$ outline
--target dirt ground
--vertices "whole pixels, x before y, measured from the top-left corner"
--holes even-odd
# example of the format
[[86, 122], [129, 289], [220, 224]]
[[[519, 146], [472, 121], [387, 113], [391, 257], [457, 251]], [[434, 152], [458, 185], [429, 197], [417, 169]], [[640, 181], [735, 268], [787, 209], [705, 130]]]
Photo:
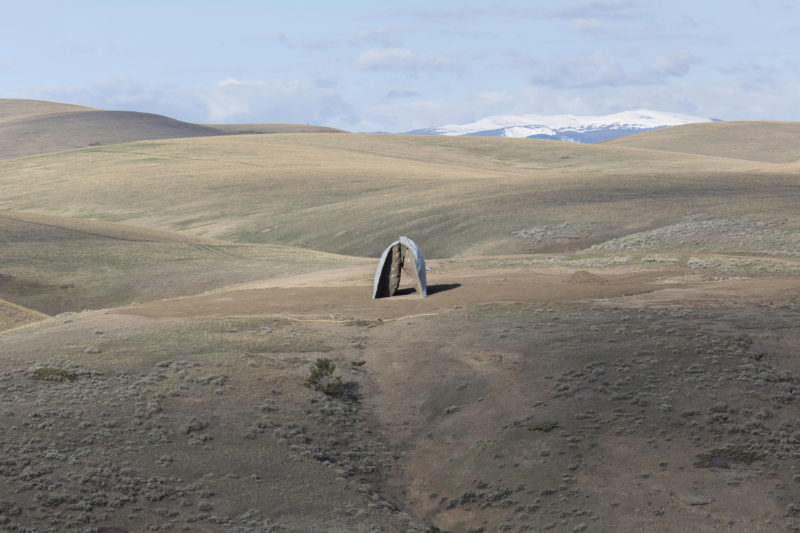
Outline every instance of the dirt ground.
[[748, 302], [779, 301], [795, 298], [800, 287], [800, 280], [793, 277], [719, 279], [682, 269], [609, 269], [593, 273], [583, 270], [559, 268], [543, 269], [488, 269], [450, 270], [440, 273], [428, 272], [428, 298], [421, 298], [408, 284], [401, 284], [400, 297], [370, 300], [373, 270], [368, 265], [247, 284], [198, 296], [150, 302], [117, 311], [150, 317], [181, 317], [279, 314], [289, 316], [305, 316], [374, 319], [389, 319], [463, 306], [491, 303], [547, 303], [608, 300], [625, 298], [625, 305], [741, 305]]
[[[359, 267], [246, 284], [197, 296], [60, 316], [3, 333], [0, 367], [0, 438], [4, 457], [0, 466], [0, 523], [10, 531], [394, 531], [602, 531], [796, 531], [800, 525], [800, 430], [796, 407], [800, 385], [800, 279], [791, 277], [729, 277], [683, 269], [435, 268], [429, 274], [430, 297], [424, 299], [407, 289], [399, 298], [370, 300], [372, 269]], [[351, 394], [343, 400], [304, 387], [312, 361], [330, 357]]]

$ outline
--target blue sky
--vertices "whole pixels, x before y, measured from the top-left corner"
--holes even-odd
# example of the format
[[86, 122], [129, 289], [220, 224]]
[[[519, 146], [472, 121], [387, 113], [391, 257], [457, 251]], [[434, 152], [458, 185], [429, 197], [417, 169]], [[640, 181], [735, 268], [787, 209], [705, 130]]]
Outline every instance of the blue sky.
[[800, 120], [800, 4], [792, 0], [671, 0], [408, 1], [391, 4], [372, 1], [322, 1], [89, 0], [0, 1], [0, 98], [27, 98], [60, 101], [100, 108], [154, 112], [190, 122], [285, 122], [327, 125], [354, 131], [400, 132], [430, 126], [468, 122], [492, 114], [604, 114], [642, 107], [730, 120]]

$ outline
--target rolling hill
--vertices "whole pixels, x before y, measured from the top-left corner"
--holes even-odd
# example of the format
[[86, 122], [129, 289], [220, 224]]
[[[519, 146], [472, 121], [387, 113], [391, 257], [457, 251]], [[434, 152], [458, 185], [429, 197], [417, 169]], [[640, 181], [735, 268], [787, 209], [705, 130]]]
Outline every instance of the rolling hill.
[[760, 122], [743, 122], [703, 123], [682, 125], [607, 141], [603, 145], [652, 149], [658, 150], [771, 163], [787, 163], [800, 161], [800, 145], [797, 140], [800, 136], [800, 122]]
[[341, 132], [335, 129], [308, 125], [270, 124], [248, 124], [202, 125], [183, 122], [159, 115], [139, 112], [98, 110], [74, 105], [31, 100], [0, 99], [0, 159], [6, 159], [69, 150], [83, 147], [125, 143], [137, 141], [226, 135], [231, 134], [319, 132]]
[[[23, 326], [29, 324], [48, 319], [48, 315], [31, 310], [10, 302], [0, 299], [0, 332]], [[0, 284], [3, 281], [0, 274]]]
[[19, 212], [0, 212], [0, 298], [49, 315], [124, 305], [161, 298], [190, 295], [243, 282], [361, 264], [365, 260], [276, 245], [255, 245], [230, 243], [179, 233], [101, 221], [60, 217]]
[[84, 147], [123, 143], [148, 139], [161, 139], [224, 135], [222, 131], [209, 127], [190, 124], [154, 114], [118, 111], [70, 111], [65, 113], [43, 114], [8, 120], [0, 121], [0, 159], [8, 159], [30, 155], [61, 151]]
[[[290, 134], [224, 136], [166, 140], [96, 147], [0, 162], [0, 209], [94, 218], [187, 233], [231, 242], [281, 244], [350, 255], [375, 256], [399, 234], [411, 234], [431, 257], [479, 254], [580, 250], [609, 240], [689, 221], [732, 218], [747, 224], [777, 222], [776, 231], [795, 231], [800, 223], [794, 200], [800, 191], [793, 165], [602, 144], [590, 145], [523, 139], [296, 133]], [[708, 251], [729, 251], [727, 241], [716, 248], [712, 238], [701, 246]], [[780, 143], [781, 130], [776, 130], [776, 137], [764, 138], [769, 150]], [[697, 249], [693, 242], [676, 243], [675, 251]], [[791, 131], [784, 132], [787, 155], [791, 150]], [[792, 242], [776, 247], [792, 254]], [[712, 123], [708, 127], [731, 128], [727, 123]]]
[[0, 99], [0, 123], [10, 120], [14, 120], [29, 117], [69, 112], [77, 112], [94, 110], [91, 108], [70, 104], [37, 100], [15, 99]]
[[[594, 145], [526, 139], [352, 134], [291, 125], [231, 125], [228, 135], [155, 139], [26, 155], [0, 161], [0, 529], [12, 531], [185, 531], [189, 533], [399, 531], [408, 533], [505, 531], [626, 532], [650, 531], [739, 532], [800, 529], [800, 427], [795, 406], [800, 399], [800, 170], [797, 125], [786, 123], [718, 123], [677, 127]], [[68, 135], [66, 115], [96, 117], [74, 127], [84, 141], [127, 125], [153, 135], [170, 121], [28, 101], [0, 121], [9, 151], [50, 150]], [[421, 298], [404, 278], [396, 298], [370, 299], [375, 257], [401, 233], [413, 237], [427, 257], [429, 297]], [[37, 145], [6, 124], [54, 127]]]

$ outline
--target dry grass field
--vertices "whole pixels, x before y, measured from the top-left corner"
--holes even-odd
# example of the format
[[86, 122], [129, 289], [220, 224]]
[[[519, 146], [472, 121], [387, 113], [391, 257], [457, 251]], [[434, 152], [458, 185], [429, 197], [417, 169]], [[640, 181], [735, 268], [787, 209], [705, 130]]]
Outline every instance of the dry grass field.
[[90, 111], [94, 109], [87, 107], [69, 104], [35, 100], [11, 99], [0, 99], [0, 124], [8, 121], [39, 116], [60, 113]]
[[622, 137], [602, 143], [609, 146], [632, 147], [736, 159], [778, 164], [783, 163], [797, 163], [800, 159], [800, 148], [796, 141], [800, 133], [800, 124], [792, 122], [733, 122], [692, 124], [652, 131], [639, 135]]
[[19, 327], [38, 321], [49, 318], [49, 316], [0, 299], [0, 332]]
[[[774, 163], [602, 145], [583, 145], [531, 140], [337, 134], [273, 134], [167, 140], [97, 147], [50, 155], [1, 161], [0, 209], [93, 218], [174, 231], [240, 243], [272, 243], [361, 256], [373, 256], [401, 230], [426, 242], [426, 253], [435, 257], [573, 251], [634, 234], [700, 221], [732, 220], [741, 225], [768, 224], [772, 235], [784, 231], [796, 234], [800, 221], [796, 207], [798, 163]], [[777, 251], [758, 246], [737, 246], [734, 251], [796, 253], [796, 243], [777, 243]], [[727, 241], [716, 247], [712, 241], [703, 247], [704, 251], [730, 251]], [[670, 251], [696, 251], [692, 242], [685, 242]]]
[[[798, 126], [786, 123], [715, 123], [666, 129], [591, 146], [532, 140], [333, 134], [304, 126], [230, 126], [225, 136], [159, 139], [26, 155], [0, 161], [0, 531], [131, 533], [143, 531], [228, 532], [477, 532], [800, 531], [800, 239]], [[419, 243], [428, 263], [429, 298], [422, 299], [406, 281], [397, 298], [370, 299], [376, 256], [401, 233]], [[47, 103], [0, 104], [0, 140], [14, 148], [6, 120], [98, 111]], [[311, 377], [323, 358], [335, 364], [327, 389]], [[84, 139], [98, 134], [85, 122]]]
[[99, 221], [15, 212], [0, 212], [0, 296], [41, 312], [51, 314], [126, 305], [139, 301], [195, 294], [237, 283], [366, 263], [365, 259], [273, 245], [234, 244], [172, 232]]

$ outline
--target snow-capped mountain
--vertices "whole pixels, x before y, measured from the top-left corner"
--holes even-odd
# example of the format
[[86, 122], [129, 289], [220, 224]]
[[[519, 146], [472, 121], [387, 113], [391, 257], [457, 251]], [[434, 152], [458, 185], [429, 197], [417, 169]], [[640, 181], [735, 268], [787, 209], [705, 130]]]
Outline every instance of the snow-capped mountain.
[[450, 125], [411, 131], [410, 134], [464, 136], [462, 135], [549, 139], [588, 143], [593, 143], [644, 131], [682, 124], [713, 121], [712, 119], [681, 114], [639, 109], [601, 116], [549, 115], [493, 115], [468, 124]]

